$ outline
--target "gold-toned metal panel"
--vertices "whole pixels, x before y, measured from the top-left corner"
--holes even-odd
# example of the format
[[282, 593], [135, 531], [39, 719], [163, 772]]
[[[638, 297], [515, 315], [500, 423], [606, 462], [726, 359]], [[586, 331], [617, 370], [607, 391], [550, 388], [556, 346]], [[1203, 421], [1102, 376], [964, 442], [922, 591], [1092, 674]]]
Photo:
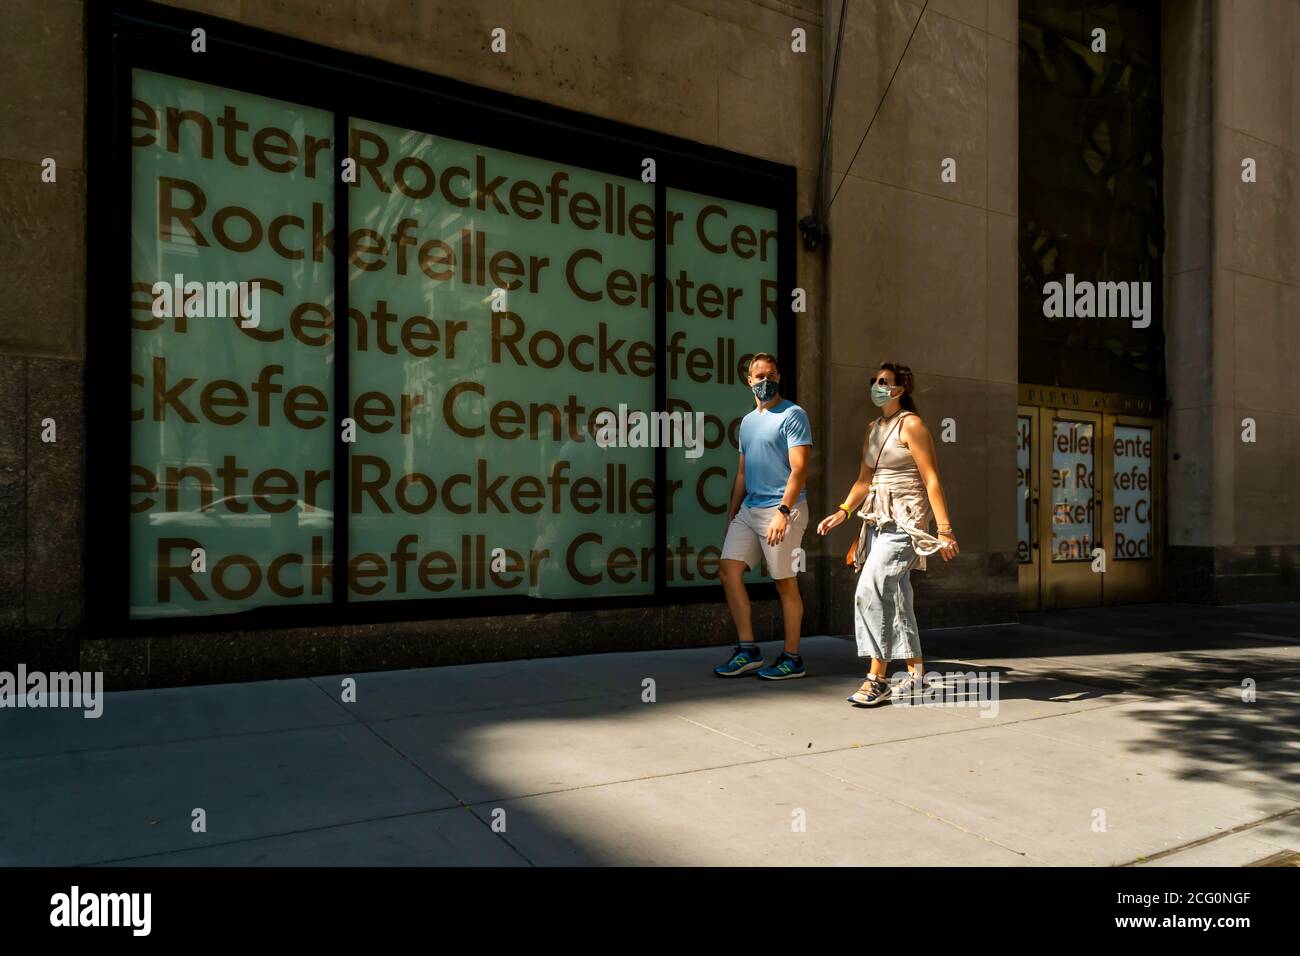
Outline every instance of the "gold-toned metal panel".
[[[1017, 502], [1020, 609], [1025, 610], [1095, 606], [1158, 600], [1161, 593], [1161, 545], [1164, 537], [1162, 471], [1163, 427], [1160, 419], [1146, 413], [1120, 414], [1091, 410], [1123, 403], [1120, 396], [1021, 385], [1022, 399], [1073, 396], [1068, 406], [1049, 406], [1023, 402], [1017, 409]], [[1104, 551], [1104, 566], [1097, 556]]]
[[1099, 392], [1077, 389], [1021, 383], [1019, 387], [1019, 405], [1046, 407], [1162, 419], [1163, 410], [1154, 398], [1146, 396]]

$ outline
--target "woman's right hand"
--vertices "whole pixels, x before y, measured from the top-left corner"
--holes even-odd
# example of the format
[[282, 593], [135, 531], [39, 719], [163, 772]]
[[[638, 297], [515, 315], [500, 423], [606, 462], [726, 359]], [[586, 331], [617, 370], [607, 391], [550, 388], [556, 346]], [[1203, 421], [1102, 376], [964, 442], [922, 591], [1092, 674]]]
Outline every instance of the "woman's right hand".
[[825, 535], [831, 530], [844, 522], [847, 518], [847, 513], [842, 509], [837, 509], [836, 511], [822, 520], [817, 527], [817, 531], [819, 535]]

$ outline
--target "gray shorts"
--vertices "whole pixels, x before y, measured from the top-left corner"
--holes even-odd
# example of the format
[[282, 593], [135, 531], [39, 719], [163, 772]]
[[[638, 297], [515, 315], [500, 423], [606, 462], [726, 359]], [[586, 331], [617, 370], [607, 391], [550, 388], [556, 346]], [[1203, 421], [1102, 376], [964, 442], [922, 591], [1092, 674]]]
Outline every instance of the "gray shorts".
[[775, 546], [768, 544], [766, 537], [768, 527], [779, 507], [761, 508], [741, 507], [728, 527], [721, 555], [722, 560], [743, 561], [750, 570], [758, 565], [760, 559], [765, 559], [770, 577], [776, 581], [796, 575], [794, 552], [801, 547], [802, 537], [809, 521], [806, 499], [793, 507], [791, 512], [799, 512], [788, 524], [784, 539]]

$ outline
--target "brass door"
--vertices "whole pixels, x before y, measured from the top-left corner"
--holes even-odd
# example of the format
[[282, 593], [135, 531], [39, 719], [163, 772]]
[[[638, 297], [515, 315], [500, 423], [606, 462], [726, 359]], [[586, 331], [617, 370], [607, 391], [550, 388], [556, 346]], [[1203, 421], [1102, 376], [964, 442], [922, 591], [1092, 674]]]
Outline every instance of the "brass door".
[[1020, 571], [1020, 605], [1023, 610], [1081, 607], [1155, 600], [1159, 597], [1160, 486], [1159, 467], [1162, 434], [1159, 420], [1075, 409], [1020, 405], [1017, 426], [1018, 478], [1018, 555]]
[[1103, 540], [1108, 548], [1103, 586], [1105, 605], [1157, 600], [1161, 589], [1159, 549], [1163, 529], [1158, 524], [1162, 509], [1160, 474], [1162, 431], [1160, 420], [1120, 415], [1105, 415], [1103, 425], [1102, 486], [1106, 491], [1106, 503], [1102, 517]]
[[1040, 471], [1036, 451], [1039, 447], [1039, 408], [1021, 405], [1018, 409], [1017, 434], [1017, 509], [1020, 606], [1022, 610], [1039, 610], [1041, 578], [1039, 516]]

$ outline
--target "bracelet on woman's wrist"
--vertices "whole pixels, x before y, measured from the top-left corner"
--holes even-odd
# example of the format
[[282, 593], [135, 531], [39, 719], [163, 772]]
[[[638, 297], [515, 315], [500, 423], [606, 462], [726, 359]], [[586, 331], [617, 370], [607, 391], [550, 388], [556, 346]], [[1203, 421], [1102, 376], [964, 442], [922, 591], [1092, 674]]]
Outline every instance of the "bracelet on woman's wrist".
[[844, 511], [846, 515], [851, 515], [853, 509], [846, 501], [838, 506], [838, 510]]

